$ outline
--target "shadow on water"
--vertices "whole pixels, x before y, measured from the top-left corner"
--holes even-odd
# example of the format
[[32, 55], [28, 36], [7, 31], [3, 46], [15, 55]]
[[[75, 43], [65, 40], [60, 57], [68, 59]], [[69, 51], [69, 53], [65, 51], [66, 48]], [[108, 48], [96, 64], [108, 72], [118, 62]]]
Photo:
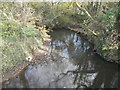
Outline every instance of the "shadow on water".
[[117, 88], [118, 86], [118, 66], [117, 64], [113, 64], [105, 61], [99, 56], [93, 53], [93, 48], [84, 38], [80, 37], [80, 35], [75, 33], [75, 32], [67, 30], [55, 30], [55, 31], [51, 33], [52, 40], [50, 44], [50, 49], [48, 53], [48, 58], [47, 62], [41, 62], [40, 64], [36, 65], [32, 65], [28, 66], [26, 70], [20, 75], [18, 77], [4, 83], [3, 86], [5, 88], [24, 88], [46, 88], [50, 87], [55, 88]]

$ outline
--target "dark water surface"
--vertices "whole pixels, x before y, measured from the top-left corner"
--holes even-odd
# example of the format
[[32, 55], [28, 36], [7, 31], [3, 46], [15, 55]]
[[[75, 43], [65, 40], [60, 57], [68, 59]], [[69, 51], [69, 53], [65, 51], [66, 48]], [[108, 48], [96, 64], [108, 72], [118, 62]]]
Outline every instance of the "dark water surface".
[[97, 55], [93, 53], [93, 47], [85, 39], [80, 36], [80, 34], [76, 34], [75, 32], [67, 30], [59, 30], [51, 33], [52, 40], [50, 44], [50, 49], [48, 53], [47, 58], [48, 60], [44, 62], [44, 61], [37, 65], [32, 65], [28, 66], [26, 70], [21, 74], [17, 77], [11, 80], [4, 83], [3, 86], [5, 88], [50, 88], [87, 88], [85, 87], [92, 88], [90, 87], [97, 88], [117, 88], [118, 86], [118, 65], [104, 61], [102, 58]]

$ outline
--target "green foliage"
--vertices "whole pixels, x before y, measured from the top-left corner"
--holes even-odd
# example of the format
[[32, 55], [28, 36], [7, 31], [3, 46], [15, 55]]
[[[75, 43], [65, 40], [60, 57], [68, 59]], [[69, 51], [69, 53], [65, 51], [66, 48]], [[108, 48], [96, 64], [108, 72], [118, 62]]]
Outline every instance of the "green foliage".
[[3, 38], [7, 38], [11, 37], [12, 38], [16, 38], [18, 34], [19, 33], [20, 33], [19, 27], [20, 29], [20, 24], [17, 23], [19, 22], [13, 21], [5, 20], [7, 21], [2, 21], [1, 25], [2, 29], [2, 34]]
[[29, 27], [31, 28], [25, 27], [23, 28], [22, 29], [22, 34], [25, 34], [22, 36], [31, 37], [35, 37], [39, 36], [39, 34], [40, 32], [36, 29], [32, 27], [33, 28]]
[[102, 50], [108, 50], [113, 49], [118, 47], [106, 46], [104, 44]]
[[2, 28], [3, 26], [2, 30], [1, 35], [2, 33], [2, 40], [4, 41], [4, 45], [0, 48], [2, 48], [3, 60], [2, 58], [3, 62], [3, 72], [5, 72], [12, 68], [15, 65], [19, 63], [22, 63], [25, 59], [26, 56], [25, 55], [26, 52], [31, 53], [33, 52], [31, 51], [35, 51], [33, 50], [41, 46], [42, 45], [42, 41], [41, 36], [39, 30], [38, 30], [33, 27], [23, 27], [19, 24], [13, 21], [8, 22], [4, 21], [2, 24]]
[[55, 27], [57, 26], [62, 27], [66, 27], [72, 25], [77, 24], [79, 23], [81, 18], [82, 18], [79, 14], [78, 16], [78, 12], [76, 12], [76, 7], [72, 6], [73, 5], [69, 2], [63, 2], [65, 3], [61, 2], [52, 3], [48, 2], [44, 2], [46, 3], [33, 3], [32, 6], [35, 10], [36, 12], [36, 14], [38, 14], [43, 17], [42, 20], [45, 25], [53, 27], [55, 26]]
[[[3, 9], [0, 9], [1, 12], [2, 10], [2, 13], [0, 13], [1, 17], [0, 18], [0, 50], [2, 53], [2, 57], [1, 55], [2, 62], [0, 64], [1, 64], [3, 68], [2, 67], [2, 72], [0, 72], [1, 73], [2, 73], [6, 72], [12, 68], [16, 65], [22, 63], [24, 60], [25, 62], [26, 54], [26, 53], [31, 54], [32, 54], [34, 50], [39, 48], [43, 44], [42, 41], [42, 34], [46, 33], [47, 32], [42, 32], [42, 33], [37, 29], [35, 28], [34, 24], [34, 20], [32, 21], [28, 21], [31, 19], [27, 17], [33, 16], [31, 15], [32, 9], [29, 12], [30, 8], [26, 6], [28, 5], [26, 4], [22, 5], [25, 6], [22, 8], [26, 11], [25, 12], [21, 11], [22, 6], [21, 8], [20, 4], [16, 3], [17, 4], [11, 3], [1, 3], [1, 6], [3, 6]], [[26, 16], [24, 16], [22, 15], [24, 12]], [[22, 21], [20, 20], [25, 20], [26, 18], [26, 21]], [[31, 18], [35, 18], [33, 17], [35, 16], [31, 17]], [[13, 11], [10, 10], [12, 9]]]
[[104, 14], [99, 16], [98, 18], [100, 22], [105, 24], [107, 28], [112, 29], [114, 28], [114, 25], [116, 20], [116, 16], [118, 12], [118, 7], [113, 7], [115, 8], [112, 8], [109, 10]]
[[[3, 67], [3, 72], [6, 71], [7, 71], [15, 65], [19, 63], [22, 63], [25, 59], [26, 56], [25, 55], [26, 52], [31, 53], [36, 49], [40, 47], [42, 44], [42, 40], [40, 36], [40, 32], [36, 29], [32, 28], [34, 29], [30, 28], [31, 29], [27, 28], [22, 28], [24, 29], [19, 29], [21, 32], [20, 33], [16, 32], [14, 33], [18, 33], [14, 35], [12, 34], [11, 33], [12, 32], [7, 31], [7, 33], [10, 33], [8, 36], [4, 38], [3, 37], [4, 43], [5, 44], [1, 47], [2, 49], [3, 59], [3, 63], [5, 63], [5, 67], [3, 64], [4, 69]], [[6, 33], [2, 32], [2, 36], [6, 36]], [[25, 37], [21, 37], [21, 33], [23, 36]], [[30, 33], [29, 31], [30, 29]]]

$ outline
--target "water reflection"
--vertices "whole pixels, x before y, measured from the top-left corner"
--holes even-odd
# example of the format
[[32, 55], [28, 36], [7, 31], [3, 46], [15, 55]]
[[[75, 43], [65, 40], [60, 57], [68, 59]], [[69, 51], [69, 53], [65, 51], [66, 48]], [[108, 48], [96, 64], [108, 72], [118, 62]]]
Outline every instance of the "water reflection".
[[50, 44], [50, 50], [48, 54], [48, 58], [47, 62], [42, 62], [41, 64], [32, 66], [32, 65], [28, 67], [26, 71], [25, 71], [20, 75], [16, 78], [3, 84], [3, 85], [5, 88], [12, 87], [16, 88], [20, 87], [33, 88], [46, 88], [50, 87], [55, 88], [87, 88], [85, 87], [94, 88], [117, 88], [118, 86], [118, 67], [116, 64], [112, 64], [105, 61], [100, 57], [96, 55], [92, 52], [93, 47], [85, 40], [77, 34], [71, 31], [65, 30], [62, 30], [58, 31], [54, 31], [52, 34], [51, 32], [52, 40]]

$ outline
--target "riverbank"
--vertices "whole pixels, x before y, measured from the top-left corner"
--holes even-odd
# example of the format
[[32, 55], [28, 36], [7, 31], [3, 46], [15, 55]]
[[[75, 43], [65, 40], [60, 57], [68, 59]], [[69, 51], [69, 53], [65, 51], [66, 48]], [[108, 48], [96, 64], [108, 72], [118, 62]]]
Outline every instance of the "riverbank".
[[15, 65], [12, 69], [7, 72], [6, 72], [2, 74], [2, 78], [0, 78], [0, 84], [13, 78], [17, 76], [23, 71], [25, 70], [28, 65], [33, 64], [37, 64], [41, 62], [43, 60], [44, 60], [49, 49], [48, 44], [49, 44], [51, 40], [50, 37], [46, 36], [43, 36], [43, 45], [38, 49], [34, 51], [32, 55], [32, 59], [30, 61], [28, 60], [24, 60], [23, 63]]
[[[75, 32], [83, 34], [83, 35], [89, 42], [93, 44], [94, 48], [94, 52], [96, 53], [106, 60], [106, 61], [115, 63], [120, 64], [120, 61], [118, 55], [118, 50], [115, 50], [117, 51], [113, 53], [114, 52], [110, 51], [108, 48], [108, 50], [104, 50], [101, 48], [102, 49], [96, 48], [96, 46], [100, 46], [94, 42], [96, 41], [97, 42], [101, 42], [101, 40], [98, 40], [101, 38], [97, 37], [97, 34], [93, 36], [94, 35], [92, 35], [90, 30], [86, 30], [82, 28], [70, 28], [69, 26], [69, 29], [75, 31]], [[110, 53], [111, 53], [112, 53], [114, 54], [112, 56]], [[114, 56], [115, 53], [116, 55]], [[107, 54], [108, 52], [109, 54]], [[117, 39], [117, 36], [116, 37]], [[113, 39], [114, 39], [114, 38], [113, 37]], [[117, 43], [117, 45], [118, 45], [118, 44]], [[113, 47], [113, 49], [114, 49], [114, 48]], [[110, 55], [111, 55], [111, 56], [110, 57]], [[114, 57], [115, 57], [115, 58], [114, 59]]]
[[[73, 31], [66, 29], [61, 29], [63, 30], [58, 29], [51, 32], [49, 33], [51, 37], [51, 41], [49, 45], [50, 48], [48, 53], [46, 57], [44, 58], [44, 62], [40, 62], [39, 64], [31, 65], [30, 65], [21, 73], [16, 77], [2, 84], [3, 86], [3, 88], [65, 88], [63, 87], [70, 88], [117, 88], [118, 86], [119, 81], [118, 83], [119, 78], [118, 73], [118, 65], [113, 63], [108, 62], [106, 61], [98, 55], [93, 52], [93, 45], [92, 45], [87, 41], [83, 35], [79, 34], [78, 34], [74, 31]], [[104, 82], [104, 86], [103, 84]]]
[[[28, 65], [32, 64], [36, 64], [40, 63], [41, 59], [42, 60], [47, 58], [45, 57], [49, 49], [48, 44], [49, 44], [51, 40], [50, 37], [46, 36], [47, 37], [41, 36], [43, 37], [43, 41], [44, 43], [43, 44], [38, 50], [34, 51], [34, 52], [32, 56], [32, 60], [30, 60], [32, 61], [26, 60], [22, 63], [14, 66], [14, 68], [13, 68], [7, 72], [2, 75], [2, 79], [0, 79], [0, 83], [7, 81], [17, 76], [23, 71], [25, 70]], [[87, 33], [84, 29], [76, 28], [68, 28], [71, 30], [75, 31], [75, 32], [83, 34], [84, 37], [88, 39], [87, 40], [90, 42], [94, 42], [93, 41], [90, 35], [87, 35]], [[100, 53], [95, 50], [94, 51], [106, 60], [111, 62], [115, 62], [113, 60], [109, 60], [101, 55]], [[116, 62], [114, 63], [118, 63], [120, 62]]]

